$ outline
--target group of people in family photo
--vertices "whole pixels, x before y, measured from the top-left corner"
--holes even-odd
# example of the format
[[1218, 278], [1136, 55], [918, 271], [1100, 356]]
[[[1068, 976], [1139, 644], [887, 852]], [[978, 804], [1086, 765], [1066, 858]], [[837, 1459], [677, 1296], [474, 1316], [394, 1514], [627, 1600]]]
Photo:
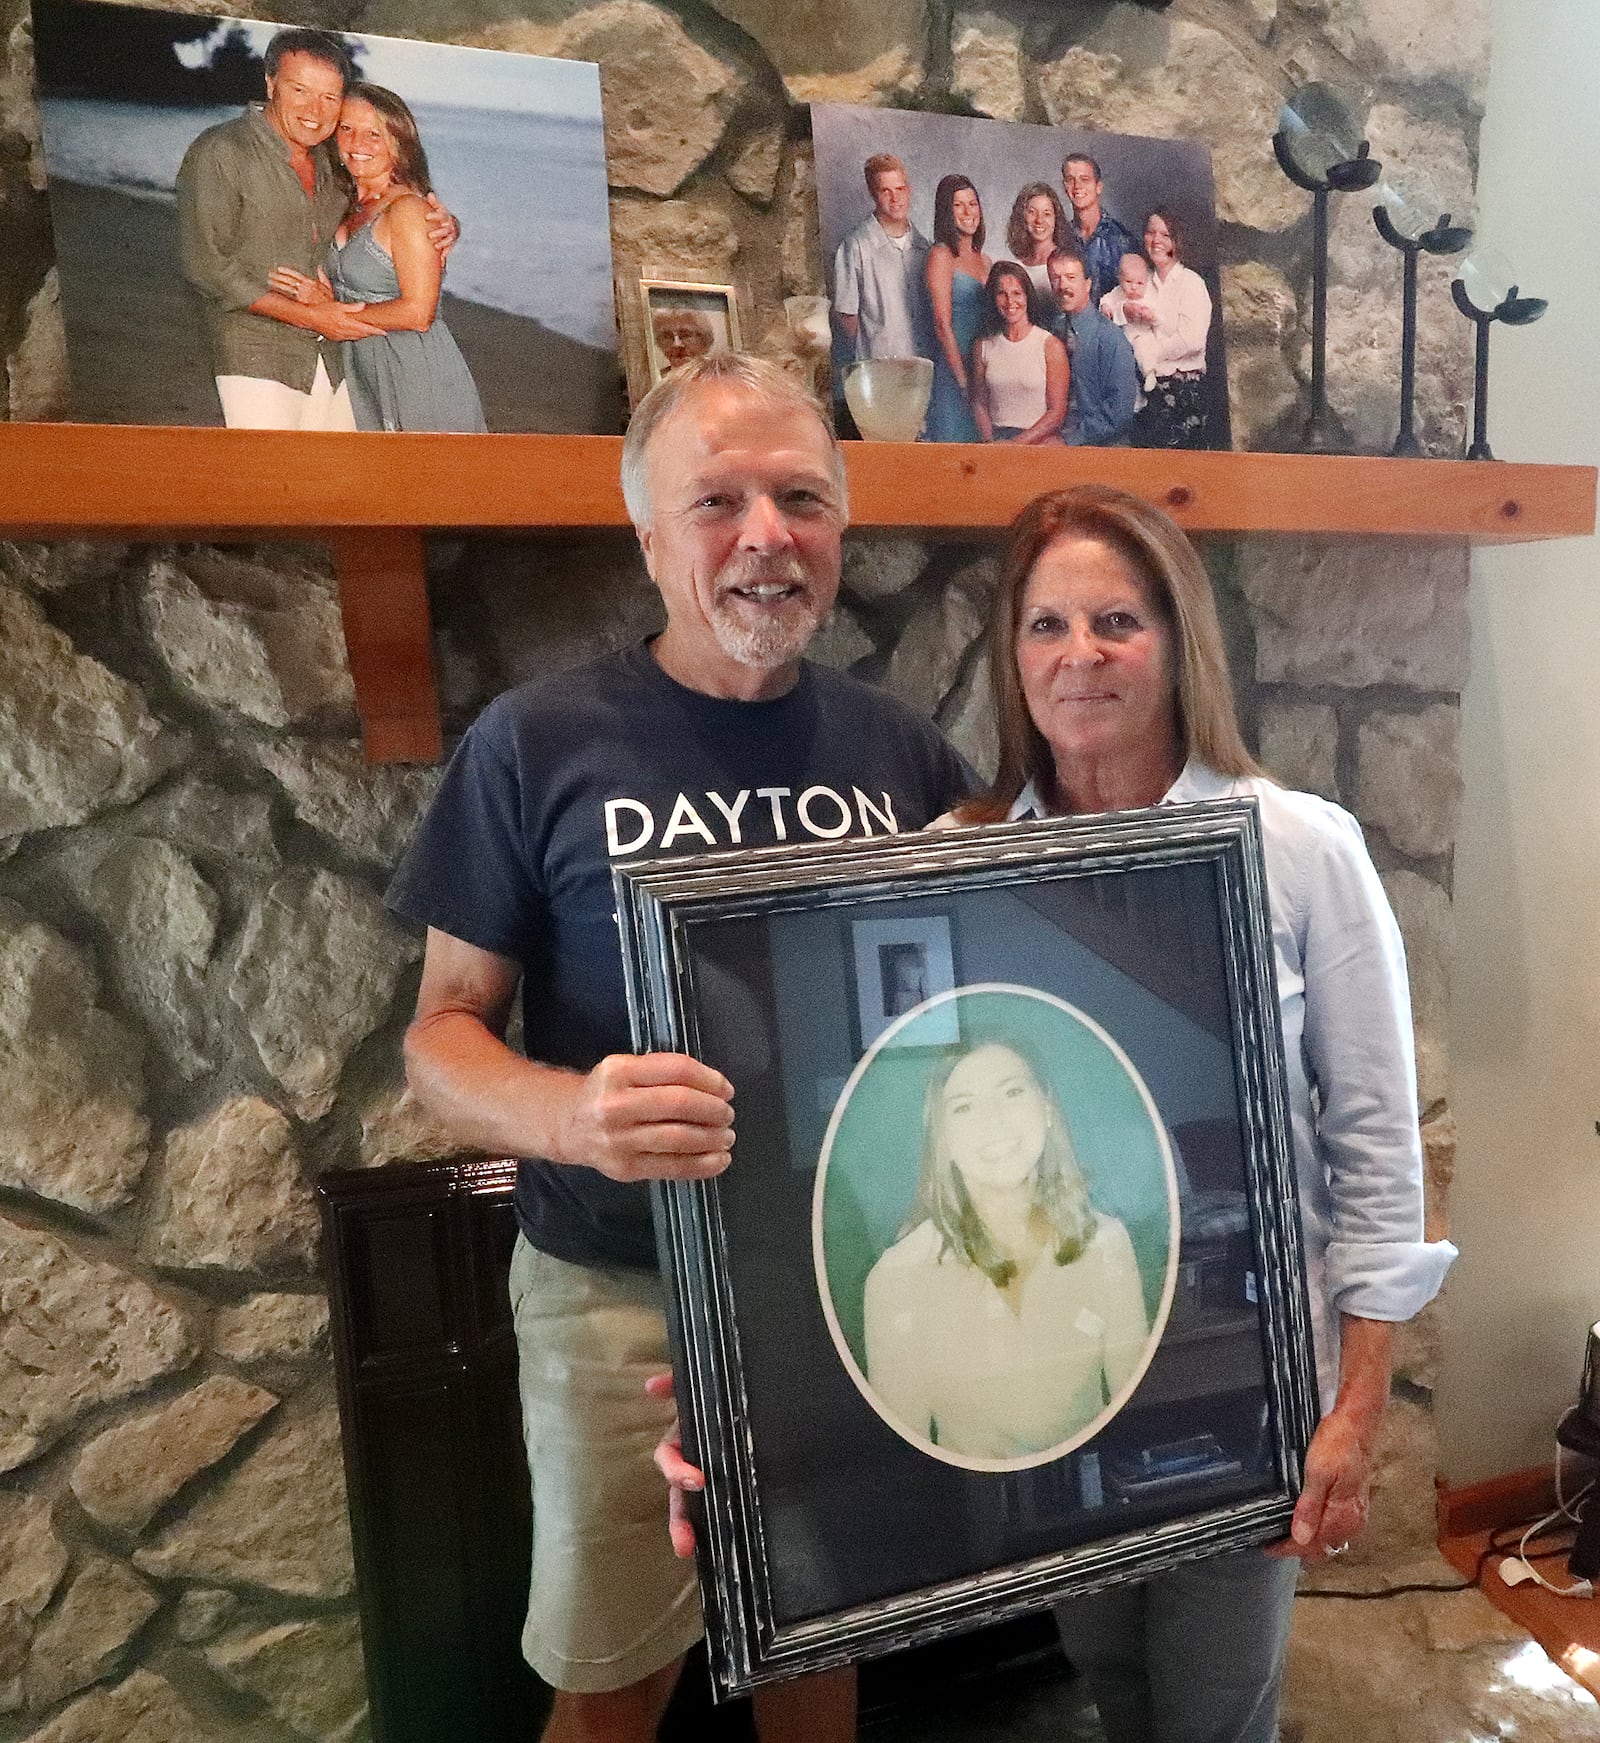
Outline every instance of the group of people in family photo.
[[265, 101], [198, 136], [183, 159], [177, 178], [181, 269], [205, 310], [218, 395], [228, 427], [459, 431], [487, 429], [478, 391], [456, 342], [438, 315], [445, 259], [459, 228], [433, 195], [426, 152], [412, 111], [394, 91], [359, 80], [350, 51], [337, 36], [316, 29], [289, 29], [274, 37], [264, 57]]
[[912, 186], [903, 159], [885, 152], [867, 158], [863, 172], [873, 211], [840, 243], [834, 258], [834, 307], [847, 359], [929, 357], [935, 374], [923, 435], [929, 441], [1199, 448], [1212, 446], [1205, 370], [1214, 303], [1203, 277], [1184, 262], [1186, 227], [1171, 206], [1152, 207], [1137, 235], [1105, 208], [1102, 166], [1088, 153], [1071, 152], [1062, 161], [1060, 189], [1042, 180], [1027, 183], [1014, 195], [1001, 237], [992, 234], [978, 188], [965, 173], [944, 174], [935, 187], [931, 241], [911, 221]]

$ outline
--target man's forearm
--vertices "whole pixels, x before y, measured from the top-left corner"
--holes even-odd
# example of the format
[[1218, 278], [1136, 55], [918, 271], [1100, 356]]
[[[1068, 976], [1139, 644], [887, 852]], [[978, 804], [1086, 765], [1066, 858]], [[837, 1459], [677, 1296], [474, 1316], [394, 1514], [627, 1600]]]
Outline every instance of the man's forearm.
[[344, 303], [330, 299], [306, 304], [277, 291], [270, 291], [249, 305], [250, 313], [314, 332], [334, 341], [353, 340], [376, 335], [384, 329], [365, 318], [364, 304]]
[[1082, 443], [1089, 445], [1103, 445], [1109, 443], [1116, 432], [1116, 426], [1105, 405], [1086, 404], [1081, 401], [1078, 408], [1078, 426]]
[[462, 1011], [442, 1011], [414, 1022], [407, 1032], [404, 1047], [407, 1080], [416, 1099], [465, 1146], [496, 1155], [543, 1157], [555, 1161], [575, 1160], [561, 1153], [563, 1130], [584, 1080], [581, 1074], [529, 1060], [512, 1051], [476, 1017]]
[[316, 331], [317, 323], [311, 307], [276, 291], [268, 291], [248, 305], [248, 312], [303, 329]]
[[1131, 347], [1123, 346], [1128, 356], [1119, 358], [1112, 377], [1109, 412], [1109, 428], [1104, 439], [1108, 442], [1113, 441], [1131, 425], [1137, 409], [1138, 389], [1137, 365], [1132, 356]]

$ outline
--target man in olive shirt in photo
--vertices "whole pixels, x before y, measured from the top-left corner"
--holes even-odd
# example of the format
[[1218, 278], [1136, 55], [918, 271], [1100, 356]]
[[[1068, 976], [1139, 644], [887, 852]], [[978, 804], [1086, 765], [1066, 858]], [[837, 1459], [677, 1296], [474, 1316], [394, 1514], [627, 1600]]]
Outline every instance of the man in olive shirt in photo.
[[[330, 32], [295, 28], [274, 35], [264, 57], [266, 99], [233, 120], [206, 130], [191, 143], [176, 177], [181, 271], [204, 303], [216, 384], [227, 427], [355, 430], [338, 342], [379, 335], [383, 330], [361, 318], [361, 303], [304, 304], [269, 288], [269, 273], [287, 266], [315, 278], [349, 203], [348, 186], [340, 175], [332, 143], [346, 88], [357, 73], [346, 44]], [[458, 234], [455, 221], [430, 198], [430, 238], [445, 253]]]

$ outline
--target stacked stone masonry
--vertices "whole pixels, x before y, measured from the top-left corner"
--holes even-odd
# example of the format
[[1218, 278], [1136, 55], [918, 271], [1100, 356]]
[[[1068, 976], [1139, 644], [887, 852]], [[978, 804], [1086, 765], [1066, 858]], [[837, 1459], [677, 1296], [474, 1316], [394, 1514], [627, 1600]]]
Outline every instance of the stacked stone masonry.
[[[449, 1154], [449, 1142], [402, 1092], [397, 1044], [416, 985], [417, 945], [383, 915], [380, 890], [437, 776], [362, 763], [328, 563], [318, 550], [109, 547], [0, 548], [0, 1262], [0, 1740], [327, 1743], [364, 1735], [363, 1699], [312, 1183], [319, 1170]], [[1175, 0], [1169, 7], [853, 0], [799, 6], [774, 0], [520, 0], [269, 0], [232, 9], [263, 17], [592, 59], [602, 66], [616, 262], [728, 274], [741, 285], [757, 344], [773, 344], [784, 294], [822, 290], [805, 102], [918, 103], [1014, 119], [1206, 138], [1216, 165], [1235, 441], [1271, 448], [1305, 415], [1309, 211], [1266, 150], [1278, 101], [1307, 76], [1367, 87], [1375, 151], [1428, 171], [1458, 217], [1470, 216], [1487, 49], [1487, 0]], [[1464, 550], [1217, 542], [1207, 552], [1225, 613], [1244, 720], [1276, 774], [1353, 808], [1364, 824], [1411, 949], [1433, 1228], [1442, 1232], [1453, 1151], [1445, 1042], [1459, 694], [1467, 671]], [[629, 544], [602, 536], [534, 547], [509, 540], [440, 548], [432, 587], [447, 725], [458, 732], [499, 688], [648, 632], [659, 607]], [[980, 628], [994, 570], [986, 551], [866, 537], [850, 543], [841, 607], [819, 650], [938, 718], [981, 769], [995, 761]], [[24, 0], [0, 0], [0, 331], [6, 416], [61, 415], [66, 376]], [[1334, 218], [1329, 378], [1337, 412], [1368, 447], [1391, 439], [1397, 350], [1396, 263], [1353, 200]], [[1427, 1556], [1436, 1321], [1410, 1333], [1364, 1578]], [[1419, 428], [1433, 453], [1459, 452], [1470, 370], [1459, 322], [1427, 282], [1419, 359]], [[1297, 1632], [1294, 1699], [1305, 1743], [1332, 1735], [1319, 1703], [1347, 1673], [1323, 1604]]]

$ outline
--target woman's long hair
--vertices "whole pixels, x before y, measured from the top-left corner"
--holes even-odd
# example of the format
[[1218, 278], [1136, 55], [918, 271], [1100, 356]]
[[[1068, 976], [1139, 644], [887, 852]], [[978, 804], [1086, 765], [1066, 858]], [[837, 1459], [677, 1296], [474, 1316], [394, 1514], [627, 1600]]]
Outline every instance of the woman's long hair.
[[1169, 629], [1175, 646], [1177, 727], [1184, 754], [1226, 776], [1260, 776], [1265, 773], [1246, 748], [1239, 729], [1224, 642], [1209, 577], [1188, 537], [1168, 516], [1140, 497], [1110, 487], [1090, 484], [1042, 494], [1021, 511], [1008, 531], [990, 616], [988, 653], [997, 715], [1000, 753], [997, 773], [988, 793], [960, 811], [964, 821], [1001, 821], [1025, 784], [1031, 781], [1047, 802], [1055, 790], [1055, 767], [1050, 747], [1032, 720], [1021, 687], [1016, 650], [1027, 583], [1042, 552], [1064, 536], [1082, 536], [1102, 540], [1122, 554], [1138, 573], [1150, 604]]
[[983, 1272], [997, 1288], [1004, 1288], [1016, 1277], [1016, 1263], [998, 1253], [988, 1229], [974, 1205], [946, 1143], [942, 1100], [944, 1089], [954, 1068], [980, 1046], [997, 1045], [1019, 1058], [1038, 1089], [1048, 1111], [1044, 1143], [1034, 1179], [1034, 1205], [1050, 1228], [1055, 1264], [1066, 1265], [1081, 1255], [1094, 1235], [1098, 1220], [1089, 1200], [1087, 1183], [1076, 1157], [1069, 1129], [1055, 1096], [1028, 1051], [1011, 1040], [996, 1040], [948, 1050], [929, 1080], [924, 1102], [922, 1158], [917, 1187], [900, 1236], [929, 1220], [941, 1236], [941, 1253], [951, 1251]]
[[1027, 311], [1030, 324], [1041, 327], [1046, 324], [1037, 291], [1025, 267], [1013, 260], [1000, 259], [994, 262], [985, 283], [985, 309], [979, 331], [981, 335], [993, 336], [1005, 332], [1005, 324], [999, 314], [995, 300], [997, 287], [1005, 278], [1012, 278], [1022, 285], [1027, 299]]
[[954, 221], [953, 204], [955, 194], [961, 191], [970, 191], [979, 201], [980, 220], [977, 229], [970, 239], [974, 251], [981, 253], [986, 235], [981, 199], [973, 182], [963, 174], [954, 173], [944, 176], [937, 185], [934, 199], [933, 233], [934, 240], [945, 245], [954, 254], [959, 254], [962, 237]]
[[1033, 242], [1025, 223], [1026, 207], [1034, 197], [1043, 196], [1051, 201], [1055, 216], [1052, 246], [1052, 252], [1066, 245], [1071, 238], [1070, 223], [1061, 196], [1049, 183], [1036, 181], [1024, 186], [1015, 199], [1007, 222], [1006, 237], [1009, 250], [1018, 260], [1032, 251]]
[[371, 105], [384, 123], [395, 159], [392, 181], [425, 196], [433, 191], [427, 157], [421, 142], [415, 118], [403, 99], [387, 88], [366, 82], [355, 82], [346, 87], [345, 100], [359, 99]]

